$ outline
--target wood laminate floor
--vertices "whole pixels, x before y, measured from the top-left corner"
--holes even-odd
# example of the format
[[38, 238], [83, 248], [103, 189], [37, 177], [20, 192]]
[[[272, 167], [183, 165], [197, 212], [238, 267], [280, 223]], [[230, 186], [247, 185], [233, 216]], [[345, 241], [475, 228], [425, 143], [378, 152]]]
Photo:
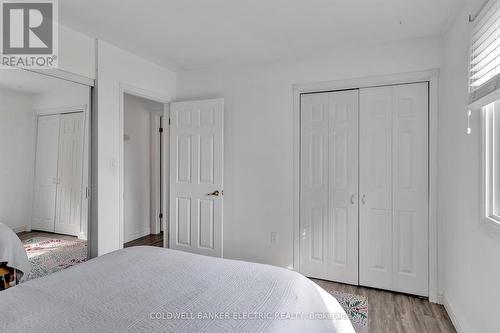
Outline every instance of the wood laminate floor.
[[140, 246], [147, 246], [164, 247], [163, 244], [163, 232], [159, 233], [161, 234], [153, 235], [148, 235], [132, 241], [125, 243], [124, 246], [125, 248], [129, 247]]
[[327, 281], [311, 279], [325, 290], [331, 290], [363, 296], [368, 298], [368, 304], [369, 312], [368, 314], [370, 333], [455, 333], [456, 331], [445, 309], [442, 305], [434, 304], [425, 299], [409, 295], [369, 288], [348, 285]]

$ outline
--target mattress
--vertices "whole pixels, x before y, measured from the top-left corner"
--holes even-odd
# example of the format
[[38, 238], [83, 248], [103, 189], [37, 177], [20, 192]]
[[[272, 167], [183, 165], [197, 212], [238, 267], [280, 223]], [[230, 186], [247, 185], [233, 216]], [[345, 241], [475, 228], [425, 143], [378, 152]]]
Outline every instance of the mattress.
[[243, 332], [329, 332], [354, 333], [353, 328], [345, 312], [334, 298], [310, 280], [295, 272], [272, 266], [202, 256], [173, 250], [150, 247], [136, 247], [117, 251], [42, 278], [30, 281], [0, 293], [0, 330], [7, 332]]

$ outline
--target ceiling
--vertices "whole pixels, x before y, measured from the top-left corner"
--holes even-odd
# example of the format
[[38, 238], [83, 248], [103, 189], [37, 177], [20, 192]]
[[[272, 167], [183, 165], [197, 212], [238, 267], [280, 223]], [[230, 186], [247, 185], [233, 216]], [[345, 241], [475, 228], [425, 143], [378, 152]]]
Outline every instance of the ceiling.
[[60, 2], [60, 21], [66, 26], [106, 41], [156, 63], [175, 70], [188, 70], [229, 65], [296, 59], [337, 52], [346, 45], [387, 43], [402, 40], [440, 35], [450, 19], [465, 0], [146, 0], [65, 0]]

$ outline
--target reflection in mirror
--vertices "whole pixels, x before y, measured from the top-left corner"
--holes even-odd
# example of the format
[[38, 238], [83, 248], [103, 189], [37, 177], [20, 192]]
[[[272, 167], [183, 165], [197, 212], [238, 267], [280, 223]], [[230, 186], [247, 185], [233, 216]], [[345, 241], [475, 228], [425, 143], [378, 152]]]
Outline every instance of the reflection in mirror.
[[[72, 266], [87, 260], [87, 242], [88, 234], [90, 125], [89, 121], [90, 87], [38, 73], [12, 69], [1, 69], [0, 74], [0, 241], [4, 246], [0, 246], [0, 271], [7, 272], [0, 284], [5, 288], [14, 284], [41, 277]], [[28, 266], [21, 262], [27, 257]]]

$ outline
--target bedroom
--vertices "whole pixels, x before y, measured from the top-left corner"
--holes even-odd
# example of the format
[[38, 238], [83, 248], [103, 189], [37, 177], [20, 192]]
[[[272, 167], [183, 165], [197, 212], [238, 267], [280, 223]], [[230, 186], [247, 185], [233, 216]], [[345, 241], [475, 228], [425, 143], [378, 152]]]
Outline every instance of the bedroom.
[[[50, 75], [92, 86], [92, 172], [89, 244], [91, 257], [102, 257], [121, 248], [125, 242], [125, 166], [124, 97], [126, 93], [170, 104], [166, 112], [173, 124], [164, 128], [170, 140], [163, 145], [164, 169], [162, 207], [165, 243], [174, 249], [193, 244], [200, 248], [186, 251], [274, 266], [330, 281], [347, 282], [349, 286], [319, 282], [323, 288], [356, 296], [368, 295], [368, 326], [371, 331], [426, 331], [497, 332], [496, 314], [500, 308], [500, 293], [494, 286], [500, 275], [495, 255], [500, 249], [496, 224], [487, 221], [480, 198], [493, 191], [480, 173], [489, 158], [483, 158], [482, 147], [488, 146], [482, 130], [488, 111], [469, 103], [470, 46], [482, 20], [498, 2], [449, 0], [443, 1], [261, 1], [150, 1], [146, 6], [127, 1], [87, 1], [67, 0], [59, 2], [58, 69], [45, 70]], [[307, 164], [300, 153], [310, 143], [301, 135], [306, 125], [301, 117], [306, 97], [326, 107], [343, 102], [351, 112], [339, 111], [338, 115], [354, 115], [341, 130], [351, 135], [342, 147], [351, 157], [342, 177], [335, 178], [326, 194], [304, 195], [300, 181]], [[364, 177], [362, 170], [374, 150], [367, 147], [380, 141], [365, 139], [363, 129], [398, 128], [393, 124], [369, 121], [369, 100], [371, 89], [378, 86], [387, 105], [393, 105], [406, 86], [417, 83], [428, 86], [407, 93], [417, 105], [419, 135], [411, 139], [404, 136], [385, 147], [413, 142], [421, 147], [420, 157], [410, 162], [405, 154], [373, 159], [374, 170], [385, 176]], [[374, 224], [363, 218], [365, 208], [389, 209], [387, 205], [374, 208], [376, 198], [400, 197], [393, 187], [411, 173], [421, 186], [408, 201], [417, 204], [418, 214], [429, 215], [424, 224], [412, 224], [408, 213], [402, 231], [407, 252], [394, 251], [401, 239], [391, 238], [383, 248], [376, 239], [388, 234], [382, 227], [366, 232]], [[307, 218], [301, 215], [303, 205], [330, 197], [342, 198], [324, 209], [340, 212], [344, 222], [333, 236], [308, 229]], [[398, 272], [389, 268], [391, 275], [366, 275], [366, 258], [375, 253], [385, 255], [386, 263], [411, 263], [419, 267], [408, 288], [391, 283]], [[348, 262], [350, 271], [341, 273], [322, 264], [301, 267], [302, 257], [318, 258], [328, 244], [336, 246], [337, 261]], [[312, 150], [310, 156], [323, 156], [323, 164], [313, 164], [313, 184], [327, 178], [326, 172], [344, 164]], [[384, 196], [373, 192], [369, 181], [386, 182]], [[317, 127], [312, 134], [327, 146], [331, 143], [320, 139], [325, 127]], [[86, 264], [53, 275], [57, 281]], [[23, 283], [1, 296], [16, 298], [16, 288], [22, 292]], [[386, 319], [378, 317], [387, 302], [392, 303]], [[321, 113], [311, 106], [311, 119], [322, 119]], [[309, 248], [303, 244], [313, 238], [324, 240]], [[191, 199], [202, 193], [204, 200], [190, 206]], [[429, 301], [396, 293], [402, 291], [422, 296]], [[206, 110], [192, 117], [186, 115], [189, 109]], [[195, 123], [209, 125], [210, 130], [187, 126]], [[349, 90], [349, 102], [337, 92]], [[390, 300], [401, 297], [408, 302], [401, 305]], [[189, 140], [194, 135], [210, 140]], [[201, 216], [201, 227], [192, 221]], [[189, 187], [194, 178], [200, 186]], [[397, 291], [378, 294], [379, 289]], [[162, 321], [156, 325], [168, 325], [171, 321]], [[23, 316], [12, 318], [12, 325]], [[412, 307], [421, 303], [424, 310]]]

